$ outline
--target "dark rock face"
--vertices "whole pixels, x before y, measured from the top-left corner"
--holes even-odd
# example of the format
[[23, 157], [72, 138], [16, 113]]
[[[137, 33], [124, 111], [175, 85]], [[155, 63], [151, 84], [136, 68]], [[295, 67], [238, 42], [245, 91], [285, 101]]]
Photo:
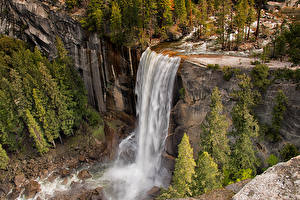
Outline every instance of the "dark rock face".
[[139, 60], [140, 51], [136, 49], [132, 49], [123, 47], [116, 47], [107, 40], [101, 39], [95, 34], [86, 32], [82, 29], [81, 25], [64, 11], [64, 5], [59, 1], [53, 5], [53, 1], [23, 0], [0, 0], [0, 8], [1, 12], [0, 21], [0, 34], [4, 34], [21, 39], [35, 45], [51, 58], [55, 57], [56, 51], [55, 44], [56, 36], [60, 37], [73, 60], [76, 68], [80, 73], [84, 81], [85, 86], [88, 92], [89, 103], [102, 112], [109, 110], [123, 111], [129, 114], [134, 114], [135, 110], [133, 89], [135, 84], [135, 76]]
[[[177, 146], [185, 132], [189, 135], [191, 144], [194, 149], [195, 158], [200, 149], [199, 139], [202, 131], [201, 128], [201, 124], [205, 118], [206, 114], [210, 111], [210, 95], [214, 88], [214, 87], [218, 87], [222, 96], [222, 102], [224, 106], [224, 111], [228, 118], [231, 125], [231, 115], [230, 113], [235, 102], [230, 99], [230, 94], [236, 89], [238, 89], [238, 80], [234, 77], [229, 81], [223, 80], [223, 71], [213, 71], [203, 67], [184, 61], [181, 65], [177, 77], [173, 100], [173, 107], [170, 118], [169, 135], [166, 142], [166, 152], [175, 157], [177, 156]], [[263, 103], [255, 108], [255, 113], [260, 122], [271, 124], [272, 112], [275, 103], [275, 99], [278, 89], [282, 89], [287, 97], [288, 99], [287, 111], [285, 112], [284, 119], [280, 130], [283, 140], [277, 144], [278, 146], [271, 145], [265, 142], [256, 141], [259, 151], [259, 155], [264, 158], [265, 158], [272, 152], [279, 149], [287, 142], [296, 145], [299, 149], [300, 139], [300, 91], [296, 89], [296, 84], [286, 81], [275, 81], [267, 90], [263, 98]], [[182, 87], [185, 92], [184, 96], [180, 97], [179, 91]], [[249, 73], [251, 69], [241, 69], [242, 72]], [[228, 130], [230, 131], [232, 127]]]

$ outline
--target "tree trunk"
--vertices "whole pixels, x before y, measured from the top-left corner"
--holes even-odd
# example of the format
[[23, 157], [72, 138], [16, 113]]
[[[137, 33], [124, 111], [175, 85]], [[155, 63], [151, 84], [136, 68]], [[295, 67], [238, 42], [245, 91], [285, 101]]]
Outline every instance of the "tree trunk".
[[257, 24], [257, 26], [255, 34], [256, 40], [258, 38], [259, 32], [259, 27], [261, 15], [262, 4], [262, 0], [259, 1], [258, 9]]

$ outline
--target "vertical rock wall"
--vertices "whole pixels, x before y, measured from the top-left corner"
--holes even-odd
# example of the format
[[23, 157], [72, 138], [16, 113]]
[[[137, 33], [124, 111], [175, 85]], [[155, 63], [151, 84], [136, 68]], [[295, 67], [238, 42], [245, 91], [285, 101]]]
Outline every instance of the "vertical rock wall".
[[115, 46], [105, 39], [100, 39], [97, 34], [89, 33], [82, 29], [80, 24], [66, 13], [59, 1], [54, 4], [53, 1], [42, 0], [0, 0], [0, 33], [21, 39], [39, 47], [43, 53], [50, 57], [50, 59], [54, 58], [56, 54], [55, 41], [57, 36], [61, 38], [74, 62], [75, 67], [80, 73], [84, 81], [85, 86], [88, 92], [88, 102], [101, 112], [108, 110], [112, 110], [123, 111], [129, 114], [134, 114], [135, 110], [134, 99], [135, 74], [137, 70], [140, 53], [138, 49], [131, 49], [124, 47], [119, 47]]

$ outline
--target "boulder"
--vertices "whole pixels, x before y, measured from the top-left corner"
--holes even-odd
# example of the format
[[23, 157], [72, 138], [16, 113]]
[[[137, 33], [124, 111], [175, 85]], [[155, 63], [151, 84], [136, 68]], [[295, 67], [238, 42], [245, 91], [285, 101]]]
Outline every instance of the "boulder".
[[3, 198], [8, 194], [10, 190], [10, 186], [7, 184], [0, 184], [0, 199]]
[[17, 187], [20, 187], [22, 184], [23, 186], [23, 184], [26, 180], [26, 179], [24, 174], [20, 174], [16, 176], [15, 175], [14, 182]]
[[25, 196], [28, 198], [33, 198], [36, 194], [37, 193], [42, 189], [40, 189], [40, 185], [37, 181], [31, 180], [25, 187]]
[[85, 160], [85, 156], [81, 155], [79, 155], [78, 159], [80, 162], [84, 162]]
[[151, 188], [147, 193], [148, 196], [153, 197], [153, 198], [158, 196], [160, 193], [160, 187], [155, 186]]
[[60, 171], [61, 177], [65, 177], [70, 175], [70, 170], [68, 169], [64, 169], [66, 168], [63, 169]]
[[82, 180], [84, 180], [92, 177], [88, 171], [87, 170], [83, 170], [78, 173], [78, 178]]
[[272, 167], [271, 167], [262, 174], [257, 176], [238, 192], [233, 198], [233, 200], [252, 200], [275, 199], [286, 199], [293, 200], [300, 199], [300, 156], [296, 156], [298, 157], [293, 158], [287, 162], [278, 164]]
[[236, 194], [237, 193], [248, 183], [252, 180], [251, 179], [247, 179], [245, 180], [231, 184], [225, 187], [225, 189], [229, 190]]

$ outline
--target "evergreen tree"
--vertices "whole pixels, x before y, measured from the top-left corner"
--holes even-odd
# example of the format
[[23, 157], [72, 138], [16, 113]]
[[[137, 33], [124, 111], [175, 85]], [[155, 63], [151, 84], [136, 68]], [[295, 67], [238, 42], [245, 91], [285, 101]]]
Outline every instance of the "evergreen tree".
[[223, 110], [223, 106], [221, 100], [221, 96], [219, 91], [217, 87], [213, 91], [211, 97], [211, 103], [210, 105], [211, 111], [207, 114], [205, 122], [202, 126], [203, 132], [201, 135], [201, 146], [202, 150], [209, 153], [218, 165], [220, 170], [228, 164], [229, 157], [228, 156], [230, 153], [230, 149], [228, 144], [227, 131], [229, 127], [229, 123], [225, 115], [222, 114]]
[[192, 196], [191, 195], [191, 191], [190, 186], [191, 188], [192, 177], [195, 172], [194, 169], [196, 164], [193, 158], [193, 150], [190, 145], [189, 141], [189, 137], [185, 133], [182, 139], [180, 144], [178, 146], [178, 156], [176, 159], [175, 169], [173, 179], [173, 187], [178, 193], [180, 197]]
[[231, 0], [225, 0], [220, 2], [220, 5], [216, 12], [217, 29], [218, 39], [219, 43], [222, 45], [222, 49], [224, 49], [226, 46], [226, 24], [228, 24], [228, 19], [227, 15], [231, 12], [231, 4], [232, 4]]
[[88, 5], [87, 12], [87, 17], [84, 19], [80, 21], [83, 27], [88, 29], [90, 31], [96, 31], [100, 32], [102, 30], [103, 14], [103, 0], [90, 0]]
[[2, 147], [1, 143], [0, 145], [0, 169], [5, 169], [8, 164], [9, 160], [8, 156], [7, 156], [6, 152]]
[[122, 38], [121, 37], [121, 33], [120, 35], [122, 28], [121, 29], [122, 18], [121, 13], [117, 2], [113, 1], [112, 4], [112, 9], [111, 18], [110, 20], [111, 24], [112, 38], [111, 38], [114, 43], [119, 42], [120, 42]]
[[234, 145], [233, 156], [235, 170], [251, 168], [255, 174], [256, 171], [256, 166], [258, 165], [258, 161], [256, 157], [255, 152], [254, 146], [251, 139], [257, 137], [259, 129], [258, 123], [250, 113], [249, 109], [245, 106], [241, 105], [236, 105], [233, 109], [232, 117], [233, 119], [234, 132], [233, 132], [236, 137], [236, 141]]
[[206, 28], [208, 17], [207, 13], [207, 9], [208, 5], [207, 4], [207, 0], [199, 0], [198, 4], [198, 8], [196, 13], [196, 17], [198, 22], [200, 26], [199, 34], [201, 37], [203, 33]]
[[239, 0], [237, 4], [236, 3], [236, 8], [235, 25], [236, 23], [238, 33], [237, 38], [237, 47], [242, 42], [244, 34], [244, 28], [246, 24], [247, 19], [249, 11], [249, 7], [248, 0]]
[[274, 130], [277, 134], [279, 134], [279, 130], [281, 126], [281, 124], [283, 120], [283, 116], [287, 108], [287, 98], [282, 90], [278, 90], [278, 92], [275, 98], [275, 102], [276, 102], [275, 106], [273, 107], [272, 118], [272, 126]]
[[193, 188], [192, 186], [193, 192], [193, 196], [198, 196], [202, 194], [217, 188], [221, 187], [220, 178], [220, 173], [219, 173], [217, 164], [216, 164], [211, 156], [207, 152], [203, 152], [199, 157], [197, 161], [197, 164], [195, 169], [195, 173], [193, 177]]
[[186, 9], [185, 0], [174, 0], [174, 8], [176, 16], [177, 21], [180, 23], [184, 24], [186, 22], [187, 16], [187, 11]]
[[158, 15], [157, 13], [158, 18], [158, 20], [157, 18], [159, 28], [161, 28], [162, 33], [165, 34], [166, 34], [166, 28], [171, 25], [172, 25], [172, 17], [171, 6], [172, 8], [171, 1], [169, 0], [157, 0], [157, 9]]
[[234, 91], [233, 96], [235, 98], [238, 100], [232, 111], [232, 115], [233, 125], [234, 129], [232, 134], [236, 136], [236, 141], [234, 145], [234, 149], [232, 153], [233, 154], [234, 166], [236, 171], [243, 169], [251, 168], [255, 174], [258, 161], [256, 157], [254, 147], [252, 143], [252, 138], [258, 137], [259, 128], [258, 123], [250, 113], [250, 108], [255, 105], [255, 99], [258, 95], [257, 91], [253, 91], [253, 86], [250, 80], [250, 77], [244, 74], [238, 76], [240, 81], [238, 85], [239, 85], [239, 90]]
[[193, 7], [192, 2], [191, 0], [186, 0], [185, 4], [186, 6], [187, 15], [189, 20], [189, 26], [192, 26], [192, 5]]
[[251, 24], [255, 21], [256, 17], [256, 12], [254, 6], [254, 0], [249, 0], [249, 8], [247, 17], [246, 22], [246, 23], [248, 27], [247, 33], [246, 40], [250, 40], [249, 39], [251, 28]]
[[42, 154], [46, 153], [49, 149], [45, 139], [44, 140], [44, 135], [40, 127], [32, 115], [29, 110], [27, 110], [25, 111], [27, 119], [27, 124], [30, 135], [30, 137], [32, 137], [35, 143], [35, 146], [40, 154]]

